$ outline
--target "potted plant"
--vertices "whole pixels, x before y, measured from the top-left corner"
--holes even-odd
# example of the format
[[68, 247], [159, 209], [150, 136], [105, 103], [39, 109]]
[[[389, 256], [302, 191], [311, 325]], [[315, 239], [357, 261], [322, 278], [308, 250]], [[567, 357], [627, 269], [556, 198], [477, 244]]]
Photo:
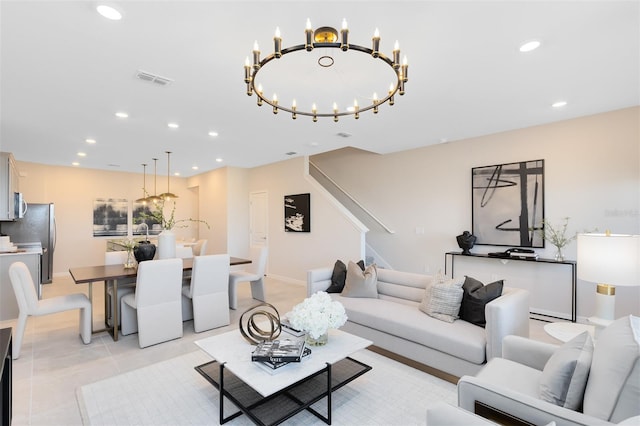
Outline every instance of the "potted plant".
[[328, 330], [332, 328], [340, 328], [347, 320], [347, 316], [343, 306], [339, 301], [334, 301], [329, 294], [323, 291], [320, 291], [307, 298], [301, 303], [295, 306], [292, 311], [286, 314], [287, 319], [293, 328], [307, 333], [306, 338], [307, 344], [314, 346], [325, 345], [328, 341]]

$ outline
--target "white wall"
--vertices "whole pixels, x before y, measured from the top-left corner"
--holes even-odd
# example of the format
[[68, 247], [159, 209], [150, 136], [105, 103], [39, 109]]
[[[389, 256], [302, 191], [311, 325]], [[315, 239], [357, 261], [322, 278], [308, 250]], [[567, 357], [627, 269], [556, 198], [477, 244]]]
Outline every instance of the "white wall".
[[[28, 203], [54, 203], [57, 223], [57, 240], [53, 267], [54, 275], [67, 274], [70, 267], [77, 267], [103, 264], [107, 239], [116, 239], [120, 237], [93, 237], [93, 203], [96, 198], [120, 198], [129, 200], [129, 225], [131, 220], [132, 201], [142, 196], [142, 174], [93, 170], [70, 167], [49, 166], [35, 163], [17, 161], [20, 176], [20, 189]], [[186, 178], [171, 178], [171, 191], [180, 197], [176, 202], [176, 219], [197, 218], [197, 193], [186, 189]], [[185, 228], [176, 229], [176, 237], [188, 239], [197, 237], [197, 226], [191, 225]], [[168, 202], [166, 209], [172, 207], [172, 202]]]
[[[314, 156], [312, 161], [396, 232], [392, 235], [372, 227], [366, 239], [395, 269], [425, 273], [444, 269], [444, 252], [459, 250], [454, 237], [465, 230], [471, 230], [471, 168], [481, 166], [537, 159], [545, 159], [545, 217], [553, 223], [558, 223], [564, 217], [570, 217], [569, 233], [597, 227], [601, 231], [608, 229], [616, 233], [640, 234], [640, 108], [631, 108], [603, 114], [385, 155], [379, 155], [352, 149]], [[640, 313], [640, 288], [617, 288], [617, 314]], [[592, 316], [595, 284], [578, 282], [578, 316]], [[568, 259], [576, 259], [576, 245], [574, 241], [565, 250]], [[471, 251], [484, 252], [505, 250], [501, 247], [477, 246]], [[544, 257], [553, 257], [555, 249], [551, 246], [539, 252]], [[424, 228], [424, 234], [416, 234], [416, 228]]]

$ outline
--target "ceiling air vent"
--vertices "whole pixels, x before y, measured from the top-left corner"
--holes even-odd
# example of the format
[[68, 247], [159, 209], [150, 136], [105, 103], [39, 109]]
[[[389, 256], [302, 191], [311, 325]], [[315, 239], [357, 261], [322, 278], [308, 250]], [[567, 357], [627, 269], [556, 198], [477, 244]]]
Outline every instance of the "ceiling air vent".
[[137, 70], [136, 76], [138, 79], [146, 81], [157, 84], [161, 86], [165, 86], [173, 82], [172, 79], [147, 72], [141, 70]]
[[348, 138], [352, 136], [352, 134], [344, 132], [340, 132], [335, 135], [342, 138]]

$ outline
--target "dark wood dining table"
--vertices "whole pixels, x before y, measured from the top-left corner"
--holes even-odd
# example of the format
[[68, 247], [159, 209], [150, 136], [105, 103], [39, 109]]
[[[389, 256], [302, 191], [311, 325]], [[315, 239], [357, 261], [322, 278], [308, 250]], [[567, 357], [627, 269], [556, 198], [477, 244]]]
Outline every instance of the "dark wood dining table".
[[[92, 305], [92, 316], [95, 310], [93, 304], [93, 283], [104, 281], [105, 317], [105, 329], [94, 330], [93, 325], [93, 317], [92, 320], [92, 332], [97, 332], [108, 331], [111, 335], [114, 341], [118, 340], [119, 307], [117, 301], [118, 283], [125, 281], [134, 283], [137, 276], [137, 266], [133, 268], [125, 268], [123, 264], [116, 264], [112, 265], [101, 265], [82, 267], [74, 267], [69, 269], [69, 273], [76, 284], [88, 284], [88, 288], [89, 298]], [[107, 301], [109, 296], [107, 292], [109, 285], [113, 287], [114, 312], [111, 326], [108, 322], [108, 306]], [[187, 275], [191, 272], [193, 265], [193, 258], [183, 258], [183, 274]], [[230, 266], [246, 264], [250, 264], [252, 260], [236, 257], [230, 257]]]

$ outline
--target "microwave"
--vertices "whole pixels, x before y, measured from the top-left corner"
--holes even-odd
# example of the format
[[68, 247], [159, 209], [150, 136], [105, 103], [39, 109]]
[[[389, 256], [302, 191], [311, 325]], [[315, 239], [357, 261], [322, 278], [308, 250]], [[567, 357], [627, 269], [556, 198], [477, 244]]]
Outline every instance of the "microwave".
[[15, 217], [16, 219], [20, 218], [24, 218], [25, 215], [27, 211], [28, 206], [25, 200], [24, 199], [23, 194], [19, 192], [15, 192], [17, 193], [14, 193], [14, 199]]

